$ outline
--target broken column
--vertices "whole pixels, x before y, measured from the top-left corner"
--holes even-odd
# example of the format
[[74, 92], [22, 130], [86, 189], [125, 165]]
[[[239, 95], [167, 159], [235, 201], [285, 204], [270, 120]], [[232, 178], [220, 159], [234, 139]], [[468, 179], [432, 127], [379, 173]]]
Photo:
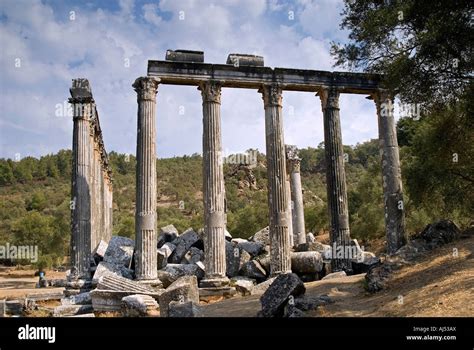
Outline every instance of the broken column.
[[387, 252], [391, 254], [395, 253], [398, 249], [406, 243], [404, 209], [403, 195], [398, 143], [396, 131], [396, 125], [393, 113], [393, 99], [387, 91], [380, 90], [373, 94], [377, 109], [378, 118], [379, 140], [379, 145], [382, 156], [382, 172], [384, 199], [385, 219], [387, 246]]
[[284, 142], [282, 120], [282, 90], [280, 86], [276, 84], [270, 85], [263, 85], [260, 91], [263, 97], [265, 113], [266, 147], [268, 187], [269, 214], [270, 222], [270, 236], [271, 276], [291, 272], [290, 243], [288, 214], [288, 195], [286, 177], [285, 151]]
[[[346, 247], [350, 247], [350, 235], [345, 171], [344, 166], [344, 155], [341, 132], [341, 128], [339, 110], [339, 91], [333, 87], [324, 87], [319, 93], [322, 105], [324, 124], [324, 136], [327, 188], [328, 206], [330, 217], [330, 223], [331, 229], [330, 233], [331, 245], [333, 252], [333, 258], [331, 261], [332, 272], [343, 270], [347, 271], [351, 269], [350, 257], [346, 256]], [[336, 257], [336, 252], [342, 250], [344, 254], [343, 258]]]
[[222, 154], [220, 110], [221, 98], [221, 85], [217, 81], [203, 82], [199, 88], [202, 94], [203, 106], [203, 189], [204, 211], [204, 229], [205, 277], [200, 283], [200, 287], [220, 287], [228, 284], [229, 280], [226, 276], [225, 233], [225, 193]]
[[297, 150], [295, 146], [288, 145], [286, 146], [287, 164], [288, 170], [290, 177], [292, 218], [294, 245], [297, 246], [306, 243], [306, 239], [304, 215], [303, 197], [301, 180], [300, 167], [301, 160], [298, 156]]
[[72, 213], [71, 263], [75, 271], [75, 277], [82, 278], [90, 278], [91, 242], [91, 188], [92, 184], [91, 177], [91, 155], [93, 151], [93, 146], [91, 140], [91, 115], [93, 100], [90, 88], [89, 83], [86, 79], [74, 79], [70, 91], [72, 97], [68, 100], [73, 106], [73, 119], [74, 123], [73, 134], [73, 148], [72, 201], [71, 205]]
[[137, 160], [136, 171], [136, 213], [135, 218], [136, 222], [135, 267], [135, 275], [137, 280], [153, 280], [157, 278], [157, 245], [156, 222], [156, 146], [155, 113], [156, 95], [159, 83], [159, 79], [152, 77], [140, 77], [134, 82], [133, 87], [137, 93], [138, 110], [137, 137], [137, 147], [136, 156]]

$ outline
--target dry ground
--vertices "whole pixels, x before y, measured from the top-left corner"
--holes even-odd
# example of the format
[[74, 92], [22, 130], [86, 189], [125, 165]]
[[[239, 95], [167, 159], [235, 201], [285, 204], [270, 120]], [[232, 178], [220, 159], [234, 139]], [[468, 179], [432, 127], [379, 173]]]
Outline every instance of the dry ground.
[[[474, 261], [473, 257], [474, 245], [474, 237], [456, 242], [434, 250], [427, 256], [421, 257], [410, 266], [406, 266], [392, 275], [389, 281], [387, 289], [375, 294], [368, 294], [364, 288], [364, 274], [306, 283], [307, 294], [312, 295], [328, 294], [336, 302], [308, 313], [308, 316], [325, 317], [366, 316], [432, 316], [436, 317], [459, 316], [469, 316], [474, 317]], [[250, 317], [255, 316], [260, 309], [259, 296], [251, 296], [235, 299], [229, 299], [209, 305], [205, 307], [205, 316], [219, 316]], [[457, 249], [458, 257], [453, 256], [453, 248]]]
[[[328, 280], [306, 283], [307, 294], [312, 295], [327, 294], [336, 302], [310, 312], [306, 315], [318, 317], [365, 316], [433, 316], [437, 317], [454, 316], [467, 316], [474, 317], [474, 257], [474, 237], [444, 246], [433, 251], [428, 255], [420, 257], [413, 263], [404, 267], [392, 275], [385, 290], [371, 295], [364, 290], [364, 274]], [[33, 293], [43, 293], [45, 289], [34, 289], [37, 278], [32, 270], [20, 270], [13, 268], [0, 268], [0, 299], [17, 299]], [[247, 296], [219, 301], [203, 306], [204, 316], [254, 317], [260, 309], [259, 296]], [[47, 271], [47, 278], [64, 278], [64, 272]]]

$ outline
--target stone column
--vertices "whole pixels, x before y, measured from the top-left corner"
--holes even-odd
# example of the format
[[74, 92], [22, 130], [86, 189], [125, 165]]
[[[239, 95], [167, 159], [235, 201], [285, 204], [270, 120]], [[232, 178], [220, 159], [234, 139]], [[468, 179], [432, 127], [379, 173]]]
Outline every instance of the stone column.
[[282, 88], [276, 84], [265, 85], [259, 90], [262, 94], [265, 112], [266, 148], [268, 188], [269, 213], [270, 223], [270, 257], [271, 259], [270, 268], [272, 276], [291, 272], [290, 241], [289, 231], [288, 212], [288, 196], [286, 176], [286, 164], [282, 120]]
[[159, 83], [159, 79], [152, 77], [140, 77], [134, 82], [133, 87], [137, 93], [138, 110], [137, 137], [137, 147], [136, 156], [137, 160], [136, 173], [136, 213], [135, 217], [136, 223], [135, 266], [135, 277], [139, 280], [153, 280], [157, 279], [157, 243], [156, 220], [156, 142], [155, 115], [156, 95]]
[[295, 245], [293, 226], [292, 210], [291, 191], [290, 176], [288, 173], [286, 176], [286, 187], [288, 202], [287, 210], [288, 218], [288, 234], [290, 238], [290, 247], [296, 246]]
[[288, 171], [290, 175], [291, 196], [292, 208], [292, 219], [294, 244], [296, 246], [306, 243], [303, 197], [300, 170], [300, 166], [301, 160], [298, 156], [295, 146], [287, 146], [286, 149]]
[[341, 128], [339, 112], [339, 93], [336, 88], [330, 87], [325, 87], [319, 93], [323, 109], [326, 170], [328, 205], [331, 229], [330, 234], [333, 257], [331, 261], [331, 267], [333, 272], [343, 270], [348, 271], [352, 271], [350, 257], [346, 252], [350, 250], [345, 248], [350, 246], [350, 235], [345, 171], [344, 166], [344, 155], [341, 132]]
[[72, 199], [71, 205], [72, 215], [71, 262], [73, 267], [72, 276], [76, 278], [82, 278], [86, 279], [90, 278], [91, 242], [91, 189], [92, 185], [91, 176], [91, 155], [93, 151], [93, 146], [91, 142], [91, 114], [93, 101], [88, 82], [84, 79], [74, 79], [71, 91], [71, 97], [69, 101], [73, 106], [73, 142]]
[[225, 208], [225, 192], [222, 155], [221, 126], [220, 108], [221, 100], [221, 87], [219, 83], [214, 81], [209, 81], [201, 84], [199, 88], [201, 92], [203, 103], [203, 189], [204, 211], [204, 229], [205, 277], [200, 283], [200, 287], [221, 287], [227, 285], [229, 281], [226, 275], [225, 227], [226, 229]]
[[382, 155], [382, 172], [384, 199], [385, 219], [387, 246], [387, 252], [391, 254], [395, 253], [399, 248], [406, 244], [405, 228], [404, 207], [399, 151], [396, 130], [396, 125], [393, 113], [393, 99], [387, 91], [381, 90], [372, 95], [376, 103], [378, 118], [379, 140], [380, 151]]

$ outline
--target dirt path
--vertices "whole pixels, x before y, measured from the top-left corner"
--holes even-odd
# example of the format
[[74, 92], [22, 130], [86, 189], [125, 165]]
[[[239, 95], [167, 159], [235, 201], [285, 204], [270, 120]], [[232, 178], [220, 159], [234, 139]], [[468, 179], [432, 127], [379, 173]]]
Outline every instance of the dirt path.
[[[474, 261], [473, 257], [474, 245], [474, 238], [447, 245], [432, 252], [429, 256], [421, 257], [413, 264], [405, 267], [393, 274], [388, 283], [386, 290], [373, 294], [367, 293], [364, 288], [364, 274], [306, 283], [307, 295], [316, 295], [327, 294], [336, 302], [307, 313], [308, 316], [318, 317], [383, 316], [432, 316], [436, 317], [457, 316], [474, 316]], [[204, 316], [209, 317], [254, 317], [260, 309], [259, 296], [254, 296], [230, 299], [204, 306]], [[453, 256], [453, 248], [457, 249], [457, 257]]]
[[[45, 289], [34, 288], [39, 278], [34, 276], [36, 270], [21, 270], [14, 267], [0, 267], [0, 299], [17, 299], [26, 297], [28, 295], [45, 293]], [[65, 272], [58, 272], [50, 270], [46, 271], [47, 279], [56, 279], [65, 278]], [[47, 288], [48, 293], [55, 291], [60, 292], [65, 288]]]

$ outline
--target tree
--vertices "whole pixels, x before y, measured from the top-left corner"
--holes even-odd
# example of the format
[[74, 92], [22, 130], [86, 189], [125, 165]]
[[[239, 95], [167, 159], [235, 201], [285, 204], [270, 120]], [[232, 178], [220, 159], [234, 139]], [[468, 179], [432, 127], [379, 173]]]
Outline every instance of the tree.
[[455, 0], [451, 1], [439, 0], [424, 1], [412, 0], [363, 0], [359, 1], [345, 0], [345, 6], [341, 28], [350, 30], [349, 42], [344, 44], [333, 43], [331, 53], [337, 58], [336, 65], [356, 69], [362, 69], [368, 72], [384, 73], [385, 77], [384, 82], [387, 87], [398, 92], [402, 101], [422, 104], [428, 106], [434, 103], [444, 103], [460, 98], [468, 85], [472, 84], [474, 35], [474, 28], [472, 21], [474, 2], [467, 0]]
[[1, 161], [0, 159], [0, 186], [3, 186], [14, 183], [14, 176], [13, 171], [9, 163], [6, 161], [2, 159]]

